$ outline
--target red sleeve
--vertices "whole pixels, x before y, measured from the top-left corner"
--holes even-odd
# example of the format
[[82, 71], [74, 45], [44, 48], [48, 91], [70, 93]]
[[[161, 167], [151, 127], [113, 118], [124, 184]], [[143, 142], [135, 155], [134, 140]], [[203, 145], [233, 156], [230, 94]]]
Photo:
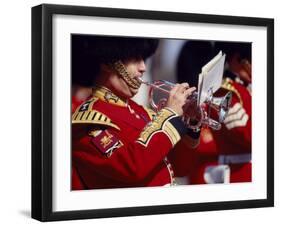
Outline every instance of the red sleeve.
[[195, 150], [197, 149], [193, 149], [189, 147], [183, 142], [182, 141], [178, 143], [177, 144], [172, 152], [169, 153], [169, 159], [172, 165], [173, 165], [173, 169], [176, 177], [180, 177], [188, 175], [188, 174], [194, 166], [195, 160], [196, 154], [195, 156], [196, 151]]

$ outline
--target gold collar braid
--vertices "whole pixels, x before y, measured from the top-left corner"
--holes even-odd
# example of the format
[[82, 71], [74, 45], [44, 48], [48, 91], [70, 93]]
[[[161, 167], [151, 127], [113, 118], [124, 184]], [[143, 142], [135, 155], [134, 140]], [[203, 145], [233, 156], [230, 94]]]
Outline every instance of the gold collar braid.
[[125, 81], [129, 86], [135, 89], [137, 89], [141, 86], [141, 82], [138, 80], [130, 77], [130, 76], [125, 67], [123, 63], [120, 60], [110, 64], [108, 65], [119, 74]]
[[103, 101], [116, 105], [125, 107], [126, 105], [127, 107], [127, 102], [123, 100], [114, 94], [112, 91], [105, 87], [101, 86], [102, 87], [94, 87], [92, 91], [93, 93], [93, 97], [95, 97]]

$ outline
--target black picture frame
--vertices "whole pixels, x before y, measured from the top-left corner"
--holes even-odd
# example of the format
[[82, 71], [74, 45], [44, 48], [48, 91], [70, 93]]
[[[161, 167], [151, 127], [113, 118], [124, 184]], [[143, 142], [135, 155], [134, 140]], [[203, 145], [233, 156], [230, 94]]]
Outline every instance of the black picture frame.
[[[42, 221], [71, 220], [75, 219], [98, 218], [159, 214], [201, 211], [221, 210], [266, 207], [274, 206], [274, 19], [230, 16], [209, 15], [182, 13], [123, 9], [57, 5], [43, 4], [32, 8], [32, 218]], [[186, 204], [175, 204], [155, 206], [132, 207], [124, 208], [113, 208], [86, 210], [76, 210], [55, 212], [52, 208], [53, 199], [52, 188], [53, 183], [52, 174], [52, 156], [53, 116], [52, 118], [53, 105], [52, 50], [53, 52], [52, 39], [52, 19], [55, 14], [89, 16], [115, 18], [139, 19], [201, 23], [231, 25], [241, 25], [263, 27], [267, 29], [267, 79], [267, 154], [267, 179], [266, 183], [267, 191], [267, 196], [265, 199], [233, 201], [213, 202]]]

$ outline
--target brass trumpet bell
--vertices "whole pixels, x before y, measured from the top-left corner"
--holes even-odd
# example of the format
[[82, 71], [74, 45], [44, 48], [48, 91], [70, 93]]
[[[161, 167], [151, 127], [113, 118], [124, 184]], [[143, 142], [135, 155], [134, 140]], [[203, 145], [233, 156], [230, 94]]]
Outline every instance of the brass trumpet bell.
[[[201, 118], [196, 125], [190, 125], [190, 119], [183, 113], [183, 120], [187, 126], [192, 129], [197, 129], [202, 126], [206, 126], [211, 128], [215, 130], [219, 130], [221, 128], [221, 124], [226, 117], [229, 109], [232, 97], [232, 93], [228, 92], [225, 96], [221, 97], [214, 97], [212, 91], [204, 103], [200, 106], [200, 110]], [[166, 106], [167, 99], [171, 89], [175, 86], [175, 84], [164, 80], [158, 80], [151, 83], [143, 80], [140, 77], [139, 79], [142, 83], [147, 85], [150, 87], [149, 92], [149, 101], [151, 106], [156, 112], [160, 110]], [[191, 96], [190, 95], [187, 100], [197, 102], [198, 96], [198, 92], [193, 92]], [[218, 116], [218, 122], [210, 117], [211, 108], [217, 112]], [[160, 92], [154, 92], [158, 90]]]
[[207, 101], [208, 105], [215, 110], [218, 114], [219, 120], [218, 120], [221, 124], [225, 119], [226, 117], [231, 103], [232, 97], [232, 93], [230, 92], [228, 92], [225, 96], [221, 97], [211, 97], [210, 101]]

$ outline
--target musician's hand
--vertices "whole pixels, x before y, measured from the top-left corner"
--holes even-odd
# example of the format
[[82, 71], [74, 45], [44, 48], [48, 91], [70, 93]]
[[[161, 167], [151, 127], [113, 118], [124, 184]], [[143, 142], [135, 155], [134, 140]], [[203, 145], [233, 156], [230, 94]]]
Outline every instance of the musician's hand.
[[202, 108], [197, 105], [197, 100], [192, 100], [188, 99], [183, 107], [184, 113], [184, 117], [187, 118], [188, 118], [193, 121], [201, 121], [202, 116], [203, 118], [203, 113], [201, 109]]
[[188, 97], [189, 96], [194, 92], [196, 88], [194, 87], [189, 87], [188, 83], [184, 83], [180, 84], [177, 84], [171, 89], [168, 100], [167, 101], [166, 107], [170, 108], [174, 111], [180, 116], [184, 115], [183, 114], [183, 107], [185, 104]]

